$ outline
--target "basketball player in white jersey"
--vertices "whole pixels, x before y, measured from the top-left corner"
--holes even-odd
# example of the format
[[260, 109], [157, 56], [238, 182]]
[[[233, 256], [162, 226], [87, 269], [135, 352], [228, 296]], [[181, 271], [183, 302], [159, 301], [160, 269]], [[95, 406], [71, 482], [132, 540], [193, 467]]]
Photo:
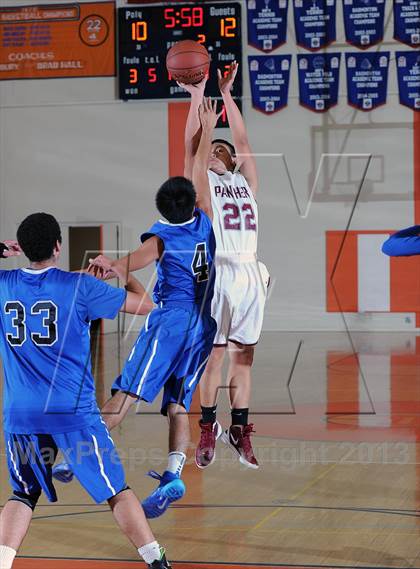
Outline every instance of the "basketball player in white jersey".
[[[249, 424], [248, 417], [251, 389], [251, 372], [255, 348], [261, 333], [269, 276], [266, 267], [257, 261], [258, 210], [256, 198], [258, 190], [258, 179], [255, 159], [251, 151], [243, 118], [231, 94], [231, 90], [239, 65], [234, 61], [224, 77], [218, 69], [219, 86], [229, 123], [234, 145], [222, 139], [213, 140], [207, 174], [213, 215], [213, 227], [216, 238], [216, 283], [212, 311], [218, 327], [213, 350], [200, 385], [202, 416], [200, 421], [201, 437], [196, 452], [196, 463], [199, 468], [207, 468], [215, 459], [215, 443], [221, 434], [223, 441], [232, 448], [242, 464], [252, 468], [259, 466], [253, 450], [250, 437], [253, 432], [253, 424]], [[202, 133], [199, 112], [200, 104], [208, 108], [208, 103], [203, 98], [206, 80], [197, 85], [182, 85], [191, 95], [191, 104], [185, 132], [185, 176], [191, 179], [195, 156]], [[233, 425], [222, 434], [222, 429], [216, 418], [218, 391], [222, 384], [222, 367], [227, 350], [229, 355], [229, 368], [227, 380]]]

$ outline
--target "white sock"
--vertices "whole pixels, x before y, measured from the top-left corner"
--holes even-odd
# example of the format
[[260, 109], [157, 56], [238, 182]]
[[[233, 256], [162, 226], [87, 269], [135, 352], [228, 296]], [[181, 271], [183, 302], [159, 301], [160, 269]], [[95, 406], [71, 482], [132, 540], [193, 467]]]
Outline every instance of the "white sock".
[[12, 568], [13, 562], [17, 554], [17, 552], [13, 549], [7, 546], [1, 545], [0, 546], [0, 569], [10, 569]]
[[186, 454], [177, 451], [169, 453], [168, 458], [168, 464], [167, 471], [179, 476], [181, 475], [182, 471], [186, 461]]
[[161, 548], [157, 541], [152, 542], [143, 546], [138, 549], [139, 554], [147, 564], [151, 565], [155, 561], [161, 559], [164, 552], [163, 548]]

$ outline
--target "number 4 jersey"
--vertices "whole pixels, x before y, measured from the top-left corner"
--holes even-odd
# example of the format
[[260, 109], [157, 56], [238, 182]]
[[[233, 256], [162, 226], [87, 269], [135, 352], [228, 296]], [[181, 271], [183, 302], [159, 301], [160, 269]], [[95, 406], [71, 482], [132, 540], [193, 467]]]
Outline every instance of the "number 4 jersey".
[[208, 302], [210, 304], [213, 296], [214, 282], [213, 262], [215, 253], [215, 238], [211, 221], [207, 215], [201, 210], [196, 208], [192, 219], [184, 223], [178, 224], [172, 224], [164, 220], [160, 220], [146, 233], [141, 236], [142, 243], [154, 236], [160, 237], [165, 250], [157, 263], [157, 281], [154, 292], [154, 299], [156, 303], [171, 301], [199, 304]]
[[246, 345], [253, 345], [258, 342], [262, 328], [269, 278], [268, 272], [264, 264], [257, 261], [258, 219], [257, 203], [247, 181], [241, 173], [226, 172], [223, 176], [208, 170], [213, 212], [213, 226], [216, 238], [216, 280], [212, 308], [212, 314], [217, 324], [217, 331], [214, 343], [218, 345], [225, 345], [230, 341]]
[[96, 402], [94, 382], [91, 371], [90, 348], [90, 321], [102, 318], [114, 318], [124, 303], [126, 296], [125, 290], [112, 287], [86, 274], [71, 273], [52, 267], [41, 270], [22, 269], [0, 272], [0, 348], [5, 378], [3, 398], [4, 418], [4, 431], [17, 434], [54, 434], [82, 430], [98, 420], [99, 412]]

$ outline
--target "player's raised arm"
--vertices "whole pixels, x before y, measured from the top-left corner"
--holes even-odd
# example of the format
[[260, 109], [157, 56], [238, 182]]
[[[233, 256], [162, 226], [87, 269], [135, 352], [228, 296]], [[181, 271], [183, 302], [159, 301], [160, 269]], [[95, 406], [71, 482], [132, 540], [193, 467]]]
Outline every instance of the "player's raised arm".
[[222, 96], [228, 119], [237, 156], [237, 163], [240, 168], [241, 172], [246, 179], [255, 196], [258, 188], [258, 182], [256, 162], [251, 150], [245, 125], [242, 115], [231, 94], [231, 90], [238, 70], [238, 64], [235, 60], [231, 65], [226, 75], [222, 75], [220, 68], [218, 71], [219, 88]]
[[195, 85], [190, 85], [179, 83], [178, 84], [186, 90], [191, 96], [190, 108], [189, 111], [185, 131], [185, 153], [184, 176], [191, 180], [192, 176], [193, 165], [194, 157], [197, 151], [201, 135], [201, 128], [199, 116], [199, 108], [203, 100], [205, 88], [207, 80], [207, 75], [201, 82]]
[[208, 176], [208, 164], [211, 151], [212, 137], [214, 129], [220, 116], [217, 112], [217, 101], [212, 102], [211, 99], [204, 98], [202, 104], [199, 109], [199, 115], [202, 132], [198, 149], [194, 159], [192, 177], [193, 182], [197, 195], [197, 206], [204, 211], [213, 220], [213, 215], [210, 190]]
[[405, 256], [420, 255], [420, 225], [416, 225], [399, 231], [389, 237], [384, 243], [382, 247], [382, 252], [389, 256]]

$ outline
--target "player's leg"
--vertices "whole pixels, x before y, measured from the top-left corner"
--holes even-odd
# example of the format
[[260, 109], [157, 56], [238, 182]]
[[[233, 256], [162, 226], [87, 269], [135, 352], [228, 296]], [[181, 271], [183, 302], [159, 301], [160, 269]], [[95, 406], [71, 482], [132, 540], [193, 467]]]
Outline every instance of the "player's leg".
[[231, 343], [229, 351], [229, 355], [230, 363], [228, 373], [229, 397], [230, 398], [232, 422], [230, 428], [223, 433], [221, 438], [238, 456], [241, 463], [253, 469], [260, 467], [254, 453], [250, 437], [253, 432], [253, 424], [248, 423], [249, 408], [251, 392], [252, 372], [252, 367], [255, 349], [254, 346], [244, 345], [237, 343]]
[[169, 424], [169, 442], [168, 465], [162, 475], [154, 471], [149, 471], [149, 476], [159, 481], [158, 487], [142, 502], [146, 517], [150, 519], [159, 517], [165, 513], [170, 504], [182, 498], [185, 494], [186, 490], [185, 485], [181, 478], [182, 473], [186, 460], [186, 453], [190, 443], [190, 433], [189, 418], [185, 407], [175, 402], [179, 396], [179, 389], [176, 388], [177, 379], [173, 376], [165, 386], [162, 408], [163, 413], [167, 415]]
[[126, 484], [124, 470], [112, 439], [104, 422], [100, 418], [97, 423], [78, 432], [54, 435], [55, 440], [60, 449], [67, 449], [72, 469], [79, 482], [97, 503], [108, 501], [116, 521], [122, 531], [138, 550], [139, 554], [152, 569], [165, 569], [169, 568], [164, 552], [155, 539], [141, 507], [139, 500]]
[[200, 438], [196, 451], [196, 465], [200, 468], [205, 468], [211, 465], [215, 459], [215, 449], [216, 441], [223, 430], [217, 420], [217, 402], [218, 394], [222, 384], [222, 372], [226, 349], [225, 345], [220, 346], [214, 346], [202, 378], [200, 384], [201, 415], [200, 424], [201, 433]]
[[0, 516], [0, 565], [1, 569], [10, 569], [29, 528], [32, 517], [33, 510], [22, 502], [16, 501], [9, 501], [4, 507]]
[[33, 513], [41, 494], [41, 489], [44, 489], [50, 501], [56, 501], [56, 496], [52, 483], [51, 468], [57, 453], [57, 449], [52, 439], [47, 435], [15, 435], [6, 433], [5, 436], [7, 460], [13, 494], [2, 510], [0, 517], [0, 569], [10, 569], [29, 528]]
[[161, 411], [163, 415], [167, 415], [169, 420], [169, 445], [168, 466], [162, 476], [156, 473], [150, 473], [153, 477], [158, 478], [160, 482], [158, 488], [142, 503], [147, 517], [157, 517], [163, 514], [171, 503], [183, 497], [186, 491], [181, 476], [186, 459], [186, 452], [190, 442], [190, 429], [188, 413], [191, 407], [193, 396], [203, 374], [211, 352], [216, 328], [214, 320], [209, 316], [203, 315], [198, 311], [192, 313], [192, 319], [191, 334], [184, 346], [184, 351], [173, 374], [165, 385]]
[[146, 519], [138, 498], [132, 490], [128, 489], [119, 493], [108, 501], [112, 511], [114, 518], [121, 530], [138, 550], [139, 554], [152, 569], [169, 569], [169, 565], [166, 559], [165, 551], [156, 540]]

